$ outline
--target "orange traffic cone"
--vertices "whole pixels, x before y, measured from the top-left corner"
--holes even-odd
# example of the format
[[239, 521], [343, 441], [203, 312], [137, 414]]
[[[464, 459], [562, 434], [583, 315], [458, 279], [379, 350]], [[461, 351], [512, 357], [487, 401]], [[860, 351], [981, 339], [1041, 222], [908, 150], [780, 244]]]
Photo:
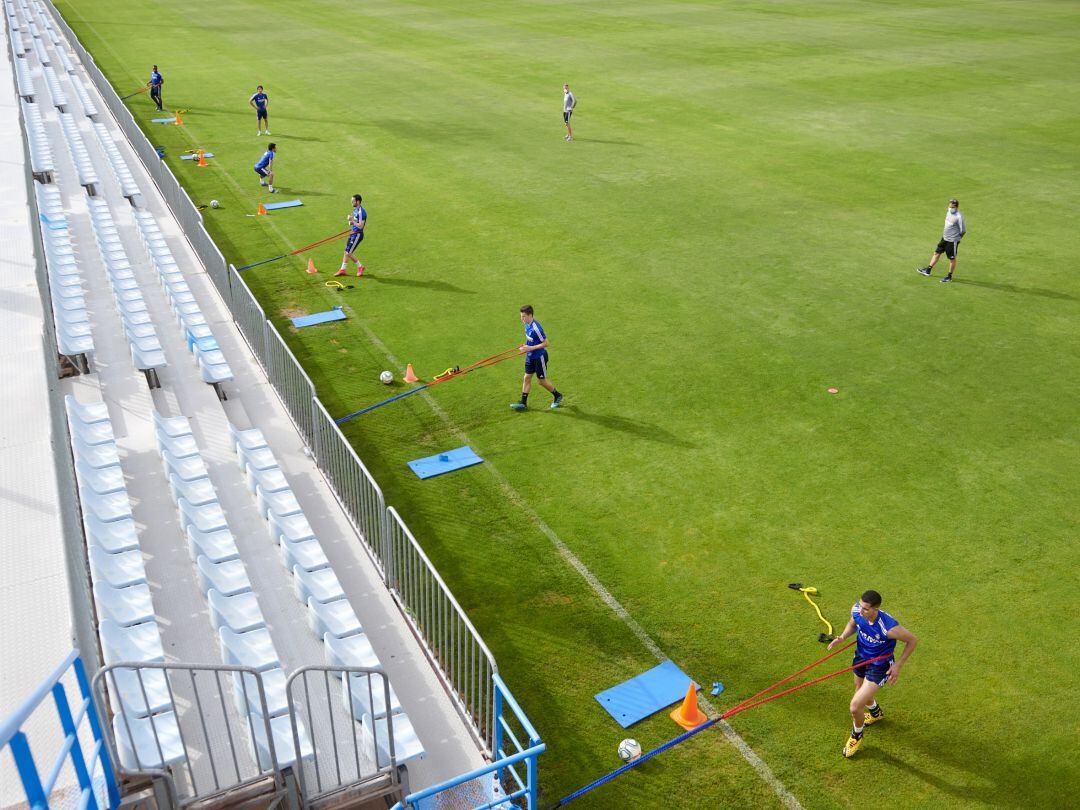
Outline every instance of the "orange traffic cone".
[[686, 730], [690, 730], [706, 722], [709, 718], [697, 708], [696, 685], [691, 681], [686, 696], [681, 706], [669, 715], [675, 722]]
[[263, 204], [259, 203], [257, 211], [257, 215], [267, 215], [267, 212]]
[[209, 166], [209, 165], [205, 158], [204, 150], [200, 149], [198, 153], [198, 161], [197, 165], [200, 167], [205, 167]]
[[178, 126], [183, 125], [183, 122], [179, 111], [175, 111], [175, 116], [174, 125]]
[[307, 269], [307, 273], [314, 274], [318, 272], [316, 267], [314, 264], [313, 260], [309, 258]]
[[411, 383], [420, 382], [419, 378], [415, 374], [411, 363], [407, 365], [407, 370], [403, 381], [407, 383]]

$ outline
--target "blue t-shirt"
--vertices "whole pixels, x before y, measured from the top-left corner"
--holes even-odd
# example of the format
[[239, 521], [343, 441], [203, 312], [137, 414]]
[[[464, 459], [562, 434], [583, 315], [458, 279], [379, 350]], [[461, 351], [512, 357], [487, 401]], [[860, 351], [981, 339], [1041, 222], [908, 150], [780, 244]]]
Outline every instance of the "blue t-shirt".
[[[546, 339], [546, 335], [538, 321], [534, 320], [530, 323], [525, 325], [526, 346], [535, 346], [543, 343]], [[529, 351], [527, 356], [531, 359], [537, 359], [546, 354], [546, 349], [539, 349], [541, 350]]]
[[152, 86], [160, 86], [163, 80], [162, 75], [157, 71], [152, 71], [151, 76], [150, 82]]
[[367, 216], [366, 211], [362, 206], [356, 206], [352, 211], [352, 215], [356, 223], [351, 226], [351, 233], [357, 233], [361, 231], [365, 225]]
[[263, 93], [256, 93], [252, 95], [251, 99], [255, 104], [257, 109], [261, 111], [265, 110], [268, 96], [264, 91]]
[[[889, 630], [899, 625], [898, 621], [880, 609], [873, 625], [861, 616], [859, 609], [861, 603], [857, 602], [852, 607], [851, 615], [856, 624], [857, 634], [856, 657], [863, 661], [883, 655], [893, 653], [897, 640], [886, 637]], [[883, 659], [882, 663], [889, 659]]]
[[274, 158], [274, 152], [268, 149], [265, 153], [255, 165], [255, 168], [260, 169], [265, 169]]

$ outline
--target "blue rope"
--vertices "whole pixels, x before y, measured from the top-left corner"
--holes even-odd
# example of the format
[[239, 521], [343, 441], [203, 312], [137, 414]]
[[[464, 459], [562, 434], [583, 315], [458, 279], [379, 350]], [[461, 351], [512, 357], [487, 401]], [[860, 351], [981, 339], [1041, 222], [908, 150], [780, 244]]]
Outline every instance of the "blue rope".
[[566, 805], [571, 801], [614, 779], [623, 773], [640, 764], [720, 722], [722, 718], [718, 717], [707, 721], [701, 725], [683, 733], [652, 750], [610, 772], [591, 783], [575, 791], [557, 802], [550, 810]]

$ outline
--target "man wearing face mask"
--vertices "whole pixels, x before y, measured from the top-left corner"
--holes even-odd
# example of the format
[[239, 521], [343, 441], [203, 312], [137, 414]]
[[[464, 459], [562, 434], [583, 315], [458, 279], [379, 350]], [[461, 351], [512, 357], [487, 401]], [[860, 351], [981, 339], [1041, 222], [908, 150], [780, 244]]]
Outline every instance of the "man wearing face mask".
[[952, 282], [956, 266], [956, 257], [960, 241], [966, 233], [966, 225], [963, 215], [959, 210], [959, 202], [954, 198], [949, 201], [949, 207], [946, 215], [943, 236], [937, 246], [928, 266], [918, 268], [918, 272], [925, 276], [930, 276], [933, 269], [943, 252], [949, 260], [949, 273], [941, 279], [942, 283]]

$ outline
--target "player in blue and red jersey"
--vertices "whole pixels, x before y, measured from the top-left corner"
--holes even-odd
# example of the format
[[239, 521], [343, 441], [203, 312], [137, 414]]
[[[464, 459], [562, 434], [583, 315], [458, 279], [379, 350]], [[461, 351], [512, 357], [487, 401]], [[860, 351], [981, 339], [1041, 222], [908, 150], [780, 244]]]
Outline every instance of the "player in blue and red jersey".
[[364, 230], [366, 226], [367, 213], [362, 204], [362, 198], [360, 194], [354, 194], [351, 201], [353, 207], [347, 218], [350, 228], [340, 268], [334, 276], [345, 276], [349, 259], [356, 263], [358, 277], [362, 276], [365, 267], [353, 253], [364, 238]]
[[276, 156], [276, 143], [270, 143], [267, 150], [254, 166], [254, 171], [260, 178], [260, 186], [268, 186], [269, 193], [276, 193], [273, 183], [274, 179], [273, 162]]
[[[854, 665], [882, 656], [888, 657], [854, 668], [855, 692], [850, 704], [850, 710], [853, 722], [853, 730], [843, 750], [844, 757], [852, 757], [860, 746], [865, 726], [872, 724], [883, 718], [883, 712], [876, 702], [876, 692], [887, 683], [896, 684], [902, 666], [913, 652], [918, 640], [914, 634], [899, 624], [897, 620], [880, 609], [882, 598], [878, 592], [868, 589], [852, 607], [850, 619], [842, 633], [829, 644], [830, 649], [857, 633], [856, 653], [853, 661]], [[904, 642], [905, 647], [898, 661], [892, 657], [897, 640]]]
[[525, 362], [525, 371], [520, 402], [510, 404], [512, 409], [522, 411], [527, 410], [527, 400], [531, 389], [532, 379], [534, 373], [541, 386], [550, 392], [554, 398], [550, 408], [558, 408], [561, 404], [563, 396], [547, 378], [548, 370], [548, 339], [539, 322], [535, 320], [533, 306], [525, 305], [520, 308], [521, 321], [525, 327], [526, 343], [519, 348], [523, 350], [528, 349]]

